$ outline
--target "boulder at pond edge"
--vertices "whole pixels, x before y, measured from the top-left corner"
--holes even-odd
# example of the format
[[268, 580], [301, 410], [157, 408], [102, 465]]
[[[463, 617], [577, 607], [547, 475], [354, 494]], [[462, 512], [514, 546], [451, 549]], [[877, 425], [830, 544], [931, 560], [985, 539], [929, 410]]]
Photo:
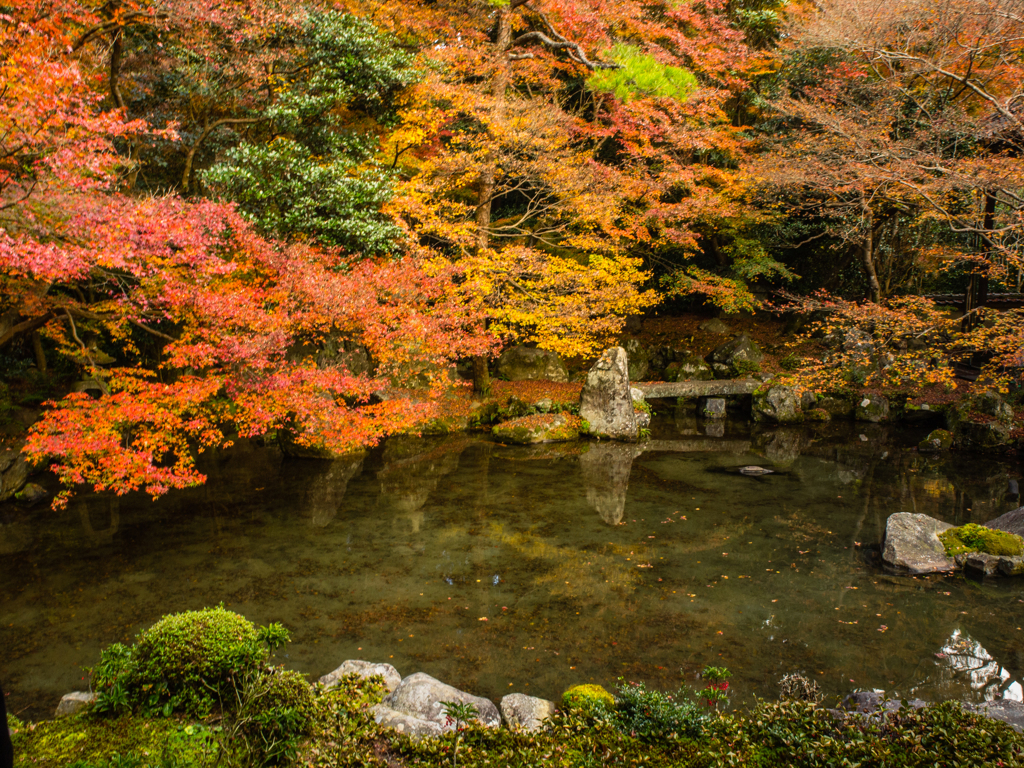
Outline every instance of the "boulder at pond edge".
[[938, 535], [954, 526], [922, 514], [900, 512], [892, 515], [887, 519], [882, 559], [893, 567], [904, 570], [912, 574], [919, 574], [954, 571], [956, 567], [955, 561], [947, 555]]
[[619, 346], [605, 351], [588, 373], [581, 397], [580, 416], [589, 426], [589, 433], [596, 437], [602, 437], [631, 442], [637, 441], [639, 437], [639, 427], [636, 420], [628, 375], [628, 361], [626, 351]]

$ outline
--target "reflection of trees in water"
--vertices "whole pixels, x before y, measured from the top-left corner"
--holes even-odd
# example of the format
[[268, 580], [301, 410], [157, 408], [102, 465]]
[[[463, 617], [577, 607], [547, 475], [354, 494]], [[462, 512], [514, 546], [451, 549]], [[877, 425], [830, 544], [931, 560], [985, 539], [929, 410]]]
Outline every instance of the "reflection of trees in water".
[[465, 437], [439, 441], [427, 441], [417, 438], [401, 438], [388, 440], [383, 453], [384, 467], [376, 473], [381, 485], [380, 503], [411, 523], [413, 532], [419, 532], [424, 520], [422, 509], [437, 486], [440, 479], [456, 470], [462, 453], [473, 441]]
[[365, 452], [361, 452], [325, 463], [325, 471], [309, 481], [306, 490], [306, 501], [305, 510], [310, 516], [311, 525], [319, 528], [326, 527], [336, 516], [340, 510], [349, 482], [362, 471]]
[[973, 690], [982, 692], [985, 700], [990, 701], [1001, 698], [1024, 702], [1024, 689], [1018, 681], [1014, 680], [1012, 673], [1006, 669], [976, 640], [956, 629], [937, 654], [944, 664], [943, 675], [946, 679], [954, 680], [958, 677], [966, 677], [969, 685]]
[[79, 501], [76, 507], [83, 531], [90, 542], [94, 544], [110, 544], [118, 530], [120, 518], [120, 499], [115, 496], [96, 496], [87, 501]]

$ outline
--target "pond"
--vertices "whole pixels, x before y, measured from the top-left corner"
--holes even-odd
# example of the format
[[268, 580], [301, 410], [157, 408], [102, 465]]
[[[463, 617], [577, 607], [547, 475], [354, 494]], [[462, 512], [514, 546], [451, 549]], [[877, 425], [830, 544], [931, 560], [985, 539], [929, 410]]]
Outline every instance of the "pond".
[[[708, 663], [733, 670], [734, 705], [777, 695], [779, 677], [798, 670], [815, 679], [829, 696], [869, 688], [927, 699], [1021, 697], [1024, 670], [1024, 581], [900, 576], [886, 573], [877, 557], [886, 517], [898, 511], [922, 512], [954, 523], [987, 521], [1019, 504], [1006, 495], [1008, 481], [1022, 476], [1019, 462], [961, 454], [927, 457], [912, 450], [926, 430], [845, 423], [772, 430], [740, 422], [700, 423], [690, 408], [657, 402], [651, 441], [638, 446], [596, 442], [509, 448], [475, 435], [393, 439], [357, 460], [330, 462], [285, 459], [276, 449], [245, 445], [206, 459], [209, 484], [152, 502], [145, 496], [80, 495], [65, 511], [0, 509], [0, 571], [5, 593], [0, 621], [0, 678], [10, 690], [9, 709], [31, 718], [49, 717], [61, 694], [88, 686], [81, 669], [97, 661], [100, 648], [132, 637], [166, 613], [222, 604], [259, 623], [280, 621], [291, 630], [293, 642], [281, 653], [281, 661], [316, 678], [350, 658], [392, 662], [404, 676], [419, 671], [494, 700], [513, 690], [555, 699], [570, 684], [593, 681], [612, 688], [619, 677], [668, 689], [695, 682], [695, 674]], [[736, 470], [750, 463], [772, 468], [775, 474], [746, 478]]]

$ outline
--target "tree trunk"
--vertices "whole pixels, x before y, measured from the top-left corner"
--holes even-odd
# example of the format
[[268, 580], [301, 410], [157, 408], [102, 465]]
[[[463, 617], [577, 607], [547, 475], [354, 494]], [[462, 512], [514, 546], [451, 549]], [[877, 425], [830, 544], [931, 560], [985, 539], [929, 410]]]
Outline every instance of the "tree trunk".
[[47, 372], [47, 362], [44, 349], [42, 344], [41, 333], [37, 330], [32, 332], [32, 341], [33, 351], [36, 363], [37, 370], [40, 374]]
[[862, 245], [862, 254], [863, 264], [868, 280], [872, 302], [879, 303], [881, 299], [881, 289], [875, 265], [874, 252], [875, 229], [873, 216], [868, 206], [864, 203], [863, 208], [868, 224], [865, 236]]
[[[511, 8], [507, 6], [499, 9], [497, 39], [495, 46], [496, 69], [492, 82], [492, 93], [494, 101], [494, 121], [498, 122], [503, 115], [505, 104], [505, 92], [508, 82], [508, 69], [507, 52], [511, 45], [512, 37]], [[477, 244], [479, 249], [483, 250], [489, 247], [492, 212], [492, 202], [494, 194], [496, 177], [496, 158], [492, 152], [480, 176], [476, 214], [476, 222], [478, 230]], [[473, 387], [475, 392], [485, 394], [490, 390], [490, 381], [487, 356], [474, 356], [473, 361]]]

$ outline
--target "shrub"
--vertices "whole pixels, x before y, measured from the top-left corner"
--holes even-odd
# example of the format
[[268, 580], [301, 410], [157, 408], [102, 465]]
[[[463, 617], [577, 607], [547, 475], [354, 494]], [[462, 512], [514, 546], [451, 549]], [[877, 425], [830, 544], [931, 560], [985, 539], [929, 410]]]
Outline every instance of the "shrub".
[[671, 738], [696, 738], [702, 734], [710, 718], [693, 702], [680, 693], [675, 695], [655, 690], [648, 690], [644, 683], [620, 682], [617, 692], [618, 698], [613, 722], [624, 732], [636, 738], [646, 741], [653, 741]]
[[594, 684], [582, 684], [570, 688], [562, 694], [562, 706], [567, 709], [574, 710], [580, 710], [591, 715], [603, 709], [612, 709], [615, 705], [615, 699], [604, 687]]
[[294, 761], [300, 737], [311, 733], [316, 714], [316, 702], [311, 688], [301, 673], [280, 669], [260, 669], [245, 676], [238, 692], [237, 710], [234, 717], [235, 732], [241, 739], [250, 762], [260, 765], [277, 765]]
[[99, 663], [92, 671], [94, 687], [98, 695], [95, 709], [100, 712], [117, 713], [137, 708], [150, 712], [161, 709], [166, 716], [177, 710], [198, 717], [207, 716], [216, 706], [233, 703], [236, 697], [234, 685], [241, 677], [264, 667], [273, 649], [287, 642], [288, 632], [278, 623], [259, 629], [244, 617], [220, 607], [169, 615], [141, 633], [132, 647], [116, 643], [104, 650]]
[[947, 555], [952, 556], [968, 552], [979, 552], [1002, 556], [1015, 556], [1024, 554], [1024, 539], [1014, 534], [988, 528], [972, 523], [946, 530], [939, 537], [945, 548]]

